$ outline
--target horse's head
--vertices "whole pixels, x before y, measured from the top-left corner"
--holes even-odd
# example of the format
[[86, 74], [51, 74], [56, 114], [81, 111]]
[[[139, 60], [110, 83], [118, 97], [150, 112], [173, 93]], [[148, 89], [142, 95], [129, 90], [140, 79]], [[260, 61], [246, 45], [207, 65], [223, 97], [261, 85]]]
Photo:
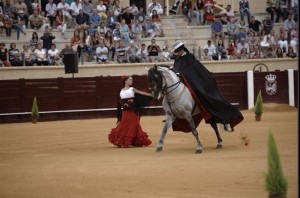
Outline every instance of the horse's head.
[[166, 85], [166, 76], [170, 76], [168, 75], [170, 72], [170, 68], [169, 66], [161, 65], [155, 65], [155, 66], [149, 69], [148, 72], [148, 83], [149, 89], [152, 93], [154, 97], [154, 98], [159, 99], [161, 96], [162, 92], [163, 92]]

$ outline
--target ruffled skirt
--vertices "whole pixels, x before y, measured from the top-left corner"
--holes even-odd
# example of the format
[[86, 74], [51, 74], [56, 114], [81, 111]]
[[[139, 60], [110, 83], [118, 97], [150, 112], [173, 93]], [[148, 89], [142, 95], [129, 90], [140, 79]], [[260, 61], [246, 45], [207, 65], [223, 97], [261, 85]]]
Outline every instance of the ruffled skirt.
[[119, 124], [116, 128], [113, 128], [108, 136], [109, 142], [120, 147], [127, 147], [131, 146], [138, 147], [147, 146], [151, 144], [151, 142], [148, 137], [147, 133], [142, 130], [140, 123], [140, 117], [138, 113], [139, 112], [128, 110], [130, 111], [123, 111], [122, 116], [121, 122]]

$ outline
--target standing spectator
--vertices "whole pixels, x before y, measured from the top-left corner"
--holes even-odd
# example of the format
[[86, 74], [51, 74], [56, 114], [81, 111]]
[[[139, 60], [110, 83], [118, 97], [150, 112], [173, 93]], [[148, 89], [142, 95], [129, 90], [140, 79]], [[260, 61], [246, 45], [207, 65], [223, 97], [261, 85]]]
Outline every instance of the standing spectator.
[[103, 41], [101, 41], [100, 40], [99, 45], [96, 50], [96, 57], [97, 63], [101, 64], [106, 63], [110, 62], [109, 61], [108, 58], [108, 54], [109, 52], [107, 47], [105, 46]]
[[240, 0], [239, 2], [240, 18], [242, 20], [244, 20], [244, 16], [245, 14], [247, 15], [248, 25], [250, 22], [250, 14], [249, 1], [247, 0]]
[[203, 50], [208, 49], [208, 53], [211, 57], [212, 56], [216, 54], [216, 49], [215, 44], [214, 46], [211, 42], [211, 40], [208, 40], [206, 45], [204, 45]]
[[203, 23], [203, 11], [202, 11], [204, 7], [204, 5], [203, 0], [196, 0], [194, 5], [193, 12], [193, 13], [196, 17], [197, 25], [199, 25]]
[[9, 55], [8, 51], [5, 47], [5, 43], [1, 42], [0, 45], [0, 67], [7, 66], [5, 67], [10, 67], [11, 65], [11, 63], [9, 61]]
[[143, 42], [141, 45], [141, 49], [137, 52], [139, 53], [137, 53], [140, 58], [141, 62], [148, 62], [149, 60], [148, 53], [146, 47], [146, 46]]
[[52, 44], [52, 40], [56, 39], [55, 38], [55, 36], [50, 32], [50, 28], [48, 27], [47, 27], [42, 37], [41, 36], [41, 40], [43, 40], [43, 47], [46, 51], [46, 52], [51, 48]]
[[31, 29], [39, 30], [41, 27], [43, 23], [43, 17], [40, 15], [38, 10], [34, 10], [32, 15], [29, 16], [30, 26]]
[[36, 60], [35, 61], [38, 66], [40, 66], [45, 65], [45, 66], [49, 65], [49, 63], [47, 57], [47, 51], [46, 53], [45, 49], [43, 49], [41, 44], [37, 44], [36, 48], [34, 52], [34, 54], [36, 58]]
[[46, 13], [46, 15], [48, 18], [50, 22], [50, 26], [53, 27], [54, 23], [54, 22], [56, 19], [56, 15], [57, 7], [55, 3], [53, 3], [53, 0], [49, 0], [49, 1], [46, 5], [45, 9]]
[[52, 44], [50, 49], [48, 51], [48, 53], [47, 51], [49, 65], [53, 65], [58, 66], [63, 62], [60, 59], [59, 53], [60, 54], [59, 50], [57, 49], [55, 44]]
[[280, 11], [279, 0], [267, 0], [267, 6], [266, 11], [270, 14], [272, 22], [273, 20], [274, 22], [274, 15], [276, 11], [276, 23], [278, 23], [280, 15]]
[[182, 12], [187, 18], [189, 23], [191, 23], [191, 17], [192, 5], [192, 1], [190, 0], [183, 0], [181, 7], [182, 5]]
[[219, 18], [215, 18], [215, 20], [212, 24], [211, 22], [211, 32], [212, 30], [211, 37], [214, 44], [216, 43], [216, 39], [219, 38], [223, 40], [225, 39], [225, 36], [223, 32], [223, 24], [221, 23]]
[[32, 58], [33, 53], [32, 52], [30, 49], [29, 45], [25, 45], [27, 44], [23, 45], [23, 49], [22, 54], [24, 54], [23, 56], [24, 60], [22, 61], [24, 61], [26, 66], [33, 66], [34, 62], [34, 60]]
[[120, 63], [128, 63], [127, 52], [126, 54], [127, 48], [125, 46], [123, 41], [121, 40], [119, 40], [119, 45], [116, 49], [116, 54], [117, 62]]
[[93, 8], [94, 10], [93, 4], [88, 1], [90, 0], [83, 0], [82, 4], [82, 8], [83, 12], [89, 16], [93, 13]]
[[141, 60], [137, 53], [138, 53], [139, 48], [134, 43], [134, 41], [131, 41], [130, 44], [127, 49], [126, 53], [128, 54], [128, 58], [130, 63], [137, 63], [141, 62]]
[[68, 3], [66, 3], [66, 0], [61, 0], [60, 4], [59, 2], [57, 6], [57, 11], [60, 10], [62, 10], [62, 13], [64, 17], [64, 21], [67, 23], [67, 27], [70, 28], [72, 24], [72, 17], [70, 13], [72, 11]]
[[9, 62], [10, 62], [12, 66], [21, 66], [23, 65], [21, 59], [20, 60], [21, 55], [19, 49], [16, 48], [16, 44], [15, 43], [11, 43], [10, 45], [10, 49], [8, 50], [9, 58]]
[[262, 25], [260, 21], [256, 20], [254, 16], [251, 16], [250, 19], [249, 26], [248, 24], [249, 32], [254, 33], [255, 31], [258, 36], [260, 35], [260, 30], [261, 32]]
[[161, 51], [160, 47], [156, 44], [156, 40], [154, 38], [152, 39], [151, 40], [151, 44], [147, 47], [147, 51], [149, 55], [149, 58], [150, 62], [154, 62], [158, 61], [159, 62], [161, 60], [159, 56], [159, 53], [161, 53]]
[[20, 18], [20, 20], [21, 20], [24, 25], [25, 23], [25, 27], [28, 27], [28, 20], [29, 22], [28, 18], [29, 16], [28, 9], [27, 5], [22, 1], [24, 0], [18, 0], [18, 1], [14, 6], [15, 10]]
[[56, 26], [58, 30], [61, 30], [61, 33], [64, 39], [66, 39], [65, 35], [67, 27], [67, 25], [64, 20], [63, 13], [62, 15], [62, 10], [58, 10], [57, 13], [55, 21], [56, 21]]
[[163, 9], [160, 3], [157, 2], [157, 0], [153, 0], [151, 1], [153, 2], [149, 3], [148, 8], [148, 14], [151, 18], [153, 11], [154, 10], [156, 10], [158, 15], [159, 15], [163, 14]]
[[270, 19], [270, 16], [266, 16], [264, 20], [262, 21], [263, 29], [264, 29], [266, 34], [269, 34], [272, 29], [273, 29], [273, 23], [274, 23], [272, 19]]

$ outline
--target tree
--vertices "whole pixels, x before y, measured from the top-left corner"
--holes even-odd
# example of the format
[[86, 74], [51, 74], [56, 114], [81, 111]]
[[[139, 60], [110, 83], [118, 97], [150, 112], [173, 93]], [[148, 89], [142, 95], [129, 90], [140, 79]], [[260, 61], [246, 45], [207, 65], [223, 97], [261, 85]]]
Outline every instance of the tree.
[[282, 166], [281, 165], [280, 158], [276, 144], [272, 131], [269, 128], [268, 141], [268, 171], [265, 178], [265, 185], [266, 189], [269, 193], [269, 197], [276, 197], [285, 198], [287, 193], [288, 184], [287, 180], [283, 174]]
[[31, 115], [33, 119], [37, 119], [39, 116], [39, 111], [37, 103], [37, 98], [35, 97], [34, 96], [32, 108], [32, 112]]
[[262, 115], [263, 111], [263, 101], [262, 97], [261, 90], [260, 90], [257, 96], [255, 104], [255, 115], [259, 116]]

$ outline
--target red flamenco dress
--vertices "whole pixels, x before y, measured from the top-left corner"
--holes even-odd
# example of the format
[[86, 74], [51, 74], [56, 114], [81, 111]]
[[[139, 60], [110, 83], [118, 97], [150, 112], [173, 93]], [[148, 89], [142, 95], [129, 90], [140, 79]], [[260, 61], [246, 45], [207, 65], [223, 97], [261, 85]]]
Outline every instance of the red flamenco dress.
[[118, 124], [116, 128], [113, 128], [108, 136], [109, 142], [119, 147], [127, 147], [131, 146], [136, 147], [140, 147], [147, 146], [151, 144], [151, 142], [148, 137], [147, 133], [142, 130], [140, 123], [140, 115], [139, 111], [136, 110], [134, 102], [134, 93], [133, 88], [132, 88], [125, 90], [121, 90], [120, 94], [121, 100], [121, 102], [123, 109], [121, 120], [119, 124]]

